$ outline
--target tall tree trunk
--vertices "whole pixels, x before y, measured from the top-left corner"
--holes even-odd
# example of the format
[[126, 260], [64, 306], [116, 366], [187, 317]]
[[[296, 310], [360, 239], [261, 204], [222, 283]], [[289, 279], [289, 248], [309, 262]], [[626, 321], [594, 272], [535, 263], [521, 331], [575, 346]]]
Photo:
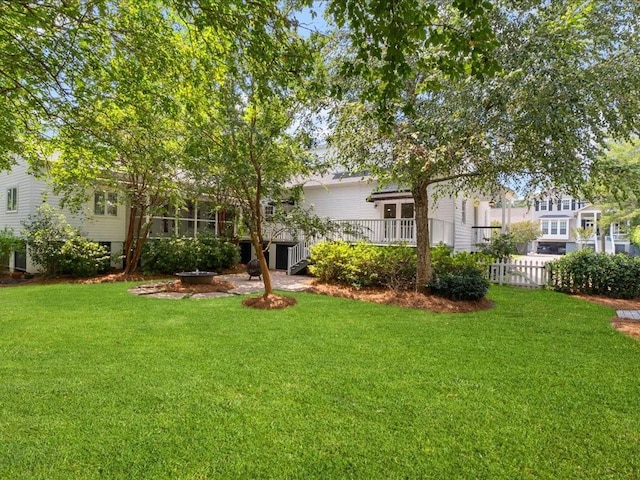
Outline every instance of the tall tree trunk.
[[417, 255], [416, 291], [425, 293], [427, 289], [425, 285], [431, 281], [433, 273], [430, 250], [429, 213], [429, 200], [427, 190], [428, 183], [421, 180], [412, 190], [412, 195], [414, 200], [415, 208], [416, 237]]
[[262, 225], [262, 217], [260, 208], [259, 198], [255, 203], [251, 205], [252, 210], [251, 214], [252, 218], [250, 235], [252, 243], [256, 252], [257, 258], [260, 264], [264, 286], [264, 292], [263, 296], [266, 298], [273, 293], [273, 288], [271, 280], [269, 268], [263, 248]]
[[125, 243], [126, 266], [124, 272], [125, 276], [134, 274], [137, 271], [139, 262], [141, 258], [143, 249], [147, 239], [151, 224], [145, 224], [146, 209], [140, 206], [132, 206], [130, 212], [129, 224], [127, 230], [127, 236]]
[[132, 259], [135, 229], [135, 223], [137, 216], [137, 205], [131, 204], [129, 211], [129, 221], [127, 227], [127, 231], [123, 250], [125, 265], [124, 274], [129, 276], [132, 272], [132, 267], [131, 263]]

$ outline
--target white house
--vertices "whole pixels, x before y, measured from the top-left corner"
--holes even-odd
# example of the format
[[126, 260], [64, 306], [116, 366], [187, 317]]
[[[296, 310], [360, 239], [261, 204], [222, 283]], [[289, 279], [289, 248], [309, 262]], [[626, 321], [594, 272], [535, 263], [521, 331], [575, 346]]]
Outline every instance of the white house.
[[[54, 194], [51, 186], [46, 181], [35, 178], [30, 172], [25, 162], [18, 162], [11, 171], [0, 172], [0, 230], [6, 227], [12, 230], [16, 235], [20, 236], [23, 228], [23, 224], [41, 204], [46, 203], [56, 208], [60, 208], [60, 197]], [[71, 226], [79, 229], [83, 235], [108, 247], [115, 257], [121, 253], [125, 236], [127, 209], [119, 202], [116, 194], [112, 192], [98, 191], [90, 193], [91, 200], [84, 205], [79, 213], [73, 213], [65, 208], [60, 209]], [[9, 261], [9, 267], [13, 270], [38, 271], [25, 252], [14, 252]]]
[[[528, 207], [521, 207], [517, 208], [507, 207], [507, 225], [524, 221], [539, 223], [542, 236], [535, 242], [534, 249], [537, 253], [561, 254], [571, 252], [585, 246], [598, 251], [604, 251], [608, 253], [630, 252], [630, 244], [627, 236], [617, 224], [610, 225], [605, 229], [600, 228], [602, 213], [601, 209], [583, 200], [564, 195], [556, 196], [547, 196], [543, 195], [534, 200]], [[504, 216], [503, 209], [493, 208], [491, 216], [492, 221], [500, 221], [500, 215]], [[585, 238], [576, 235], [579, 231], [590, 234]]]
[[[304, 186], [304, 207], [311, 208], [316, 215], [329, 218], [341, 224], [348, 224], [356, 233], [340, 237], [348, 241], [366, 240], [381, 245], [400, 243], [415, 245], [415, 211], [410, 193], [397, 188], [379, 189], [377, 183], [366, 176], [333, 173], [307, 179]], [[487, 236], [486, 228], [490, 222], [490, 208], [487, 200], [478, 195], [471, 198], [457, 197], [444, 197], [432, 201], [430, 217], [431, 244], [445, 243], [457, 251], [473, 251]], [[46, 182], [31, 175], [25, 163], [20, 161], [10, 172], [0, 172], [0, 228], [7, 227], [20, 234], [23, 222], [44, 202], [56, 207], [60, 205], [60, 198], [53, 194], [51, 186]], [[128, 210], [114, 192], [97, 191], [89, 193], [90, 199], [78, 215], [62, 209], [69, 222], [90, 239], [108, 245], [114, 257], [121, 253], [126, 231]], [[162, 215], [148, 219], [153, 223], [150, 236], [189, 235], [205, 231], [220, 235], [232, 236], [233, 219], [226, 216], [224, 211], [215, 211], [210, 202], [201, 200], [189, 203], [186, 209], [178, 211], [169, 209]], [[313, 240], [274, 228], [264, 236], [272, 242], [267, 255], [270, 267], [289, 271], [308, 256], [308, 247]], [[31, 271], [38, 270], [24, 253], [16, 252], [10, 260], [10, 268]], [[248, 238], [239, 238], [243, 262], [248, 260], [254, 255]]]

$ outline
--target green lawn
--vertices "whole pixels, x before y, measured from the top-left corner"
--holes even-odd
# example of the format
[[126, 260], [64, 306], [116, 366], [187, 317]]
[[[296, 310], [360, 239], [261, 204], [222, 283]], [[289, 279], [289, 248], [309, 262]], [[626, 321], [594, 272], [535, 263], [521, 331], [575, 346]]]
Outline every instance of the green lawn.
[[207, 300], [162, 300], [128, 295], [124, 284], [54, 285], [0, 289], [0, 478], [84, 479], [97, 478], [308, 478], [559, 479], [635, 479], [640, 478], [640, 343], [610, 328], [611, 309], [550, 292], [491, 287], [490, 296], [497, 307], [475, 314], [438, 314], [298, 293], [298, 306], [282, 311], [256, 311], [241, 306], [238, 297]]

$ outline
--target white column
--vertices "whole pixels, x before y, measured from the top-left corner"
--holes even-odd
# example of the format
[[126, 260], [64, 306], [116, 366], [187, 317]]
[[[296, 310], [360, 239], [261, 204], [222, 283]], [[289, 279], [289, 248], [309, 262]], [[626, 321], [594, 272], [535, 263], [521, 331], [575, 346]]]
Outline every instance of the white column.
[[596, 253], [598, 253], [600, 248], [599, 244], [599, 240], [597, 232], [598, 230], [598, 223], [597, 214], [595, 213], [593, 214], [594, 232], [594, 249]]
[[506, 219], [506, 205], [505, 207], [506, 199], [506, 195], [503, 191], [501, 198], [501, 231], [502, 233], [506, 233], [508, 229], [507, 230]]

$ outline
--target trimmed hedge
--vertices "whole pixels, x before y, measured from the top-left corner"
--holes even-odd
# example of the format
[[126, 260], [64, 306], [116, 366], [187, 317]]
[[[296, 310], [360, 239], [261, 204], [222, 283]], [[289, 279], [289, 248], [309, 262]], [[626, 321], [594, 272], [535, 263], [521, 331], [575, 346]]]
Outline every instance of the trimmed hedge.
[[230, 242], [207, 235], [202, 235], [195, 238], [191, 237], [173, 237], [147, 240], [142, 255], [141, 262], [143, 271], [150, 273], [172, 274], [183, 271], [215, 271], [236, 265], [240, 260], [240, 254], [238, 246]]
[[603, 253], [596, 253], [591, 250], [584, 249], [566, 255], [560, 259], [549, 262], [548, 266], [552, 272], [550, 288], [557, 291], [568, 293], [579, 293], [593, 295], [602, 295], [617, 298], [635, 298], [640, 296], [640, 258], [629, 256], [625, 254], [610, 255]]

